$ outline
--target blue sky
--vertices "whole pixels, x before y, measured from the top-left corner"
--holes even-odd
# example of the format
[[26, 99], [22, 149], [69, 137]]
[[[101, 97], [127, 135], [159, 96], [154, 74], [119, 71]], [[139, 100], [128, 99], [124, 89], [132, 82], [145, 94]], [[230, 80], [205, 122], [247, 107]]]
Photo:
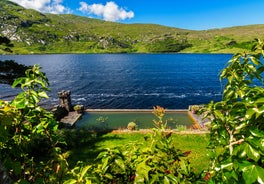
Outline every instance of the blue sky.
[[111, 0], [33, 0], [10, 0], [27, 8], [31, 8], [46, 13], [54, 13], [58, 14], [63, 13], [69, 13], [94, 18], [98, 18], [104, 20], [125, 23], [151, 23], [174, 27], [195, 30], [202, 30], [235, 26], [254, 24], [264, 24], [264, 0]]

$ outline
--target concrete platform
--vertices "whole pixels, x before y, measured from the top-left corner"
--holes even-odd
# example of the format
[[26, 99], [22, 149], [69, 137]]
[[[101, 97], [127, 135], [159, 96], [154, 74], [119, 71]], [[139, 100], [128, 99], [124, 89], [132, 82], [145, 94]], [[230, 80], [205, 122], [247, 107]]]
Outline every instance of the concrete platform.
[[77, 121], [81, 118], [82, 114], [75, 112], [77, 111], [71, 111], [73, 112], [69, 112], [68, 115], [61, 119], [60, 122], [62, 123], [67, 127], [73, 127]]

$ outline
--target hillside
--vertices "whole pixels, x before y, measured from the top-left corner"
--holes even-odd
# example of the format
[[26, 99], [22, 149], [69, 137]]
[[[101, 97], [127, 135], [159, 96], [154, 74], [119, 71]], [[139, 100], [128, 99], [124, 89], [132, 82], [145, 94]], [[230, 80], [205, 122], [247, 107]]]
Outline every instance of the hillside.
[[202, 31], [197, 31], [181, 29], [151, 24], [125, 24], [110, 22], [73, 15], [67, 14], [63, 15], [47, 14], [43, 14], [34, 10], [24, 8], [14, 3], [4, 0], [0, 0], [0, 35], [8, 37], [15, 46], [13, 50], [17, 54], [40, 53], [100, 53], [129, 52], [140, 53], [163, 52], [187, 52], [210, 53], [226, 53], [235, 52], [251, 48], [253, 38], [264, 38], [264, 25], [254, 25]]

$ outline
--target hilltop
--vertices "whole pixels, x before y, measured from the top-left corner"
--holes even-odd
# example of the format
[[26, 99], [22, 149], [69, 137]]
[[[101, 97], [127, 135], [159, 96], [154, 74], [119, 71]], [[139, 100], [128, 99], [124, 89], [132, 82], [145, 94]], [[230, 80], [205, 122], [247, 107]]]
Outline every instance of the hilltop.
[[247, 50], [252, 46], [252, 41], [256, 38], [264, 39], [264, 25], [253, 25], [210, 30], [198, 31], [175, 28], [152, 24], [124, 24], [83, 17], [69, 14], [44, 14], [31, 9], [26, 9], [12, 2], [5, 0], [0, 0], [0, 35], [9, 38], [15, 46], [13, 50], [15, 54], [46, 53], [125, 53], [154, 53], [175, 52], [198, 53], [230, 53]]

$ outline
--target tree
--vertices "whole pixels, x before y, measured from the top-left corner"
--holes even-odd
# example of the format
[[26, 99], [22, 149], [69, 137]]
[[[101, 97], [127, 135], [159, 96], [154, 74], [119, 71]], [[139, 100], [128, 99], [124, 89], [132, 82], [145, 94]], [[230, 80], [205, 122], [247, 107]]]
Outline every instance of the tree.
[[226, 84], [223, 93], [222, 101], [216, 103], [212, 102], [206, 107], [207, 117], [211, 119], [210, 146], [210, 155], [212, 160], [210, 170], [206, 174], [205, 179], [210, 181], [212, 183], [264, 183], [264, 98], [263, 79], [262, 77], [264, 69], [262, 62], [264, 54], [264, 44], [260, 39], [253, 48], [254, 53], [250, 54], [244, 53], [234, 55], [220, 75], [220, 79]]
[[[2, 61], [0, 59], [0, 83], [9, 84], [11, 85], [14, 81], [16, 78], [21, 77], [25, 74], [25, 72], [28, 68], [27, 66], [20, 64], [17, 63], [12, 60], [8, 60]], [[12, 53], [11, 47], [13, 47], [14, 46], [8, 38], [0, 36], [0, 50], [1, 50], [5, 53]]]
[[7, 52], [12, 53], [13, 51], [12, 52], [11, 47], [15, 46], [11, 43], [10, 39], [9, 39], [6, 37], [4, 37], [0, 36], [0, 49], [4, 51], [5, 52]]
[[13, 85], [12, 84], [16, 78], [18, 78], [24, 76], [26, 70], [30, 68], [29, 67], [21, 64], [19, 64], [12, 60], [8, 60], [2, 61], [0, 59], [0, 83], [7, 84]]

